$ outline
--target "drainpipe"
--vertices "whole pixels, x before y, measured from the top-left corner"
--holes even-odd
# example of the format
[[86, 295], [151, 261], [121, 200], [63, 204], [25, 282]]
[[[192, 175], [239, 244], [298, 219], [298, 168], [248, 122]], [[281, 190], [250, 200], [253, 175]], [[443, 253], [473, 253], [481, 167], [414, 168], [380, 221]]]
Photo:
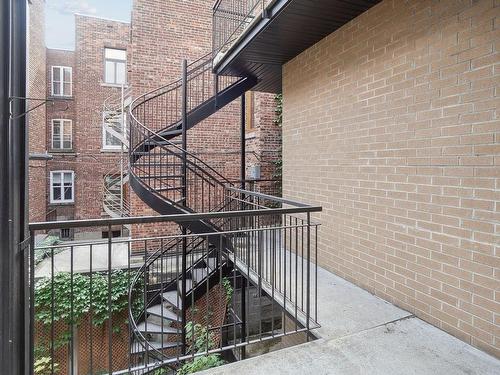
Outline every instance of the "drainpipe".
[[4, 374], [28, 374], [29, 369], [30, 351], [28, 296], [29, 288], [27, 281], [27, 251], [22, 251], [28, 237], [27, 228], [28, 215], [27, 202], [27, 169], [28, 161], [26, 116], [22, 115], [26, 112], [25, 99], [14, 99], [9, 102], [9, 97], [26, 98], [26, 9], [27, 5], [25, 0], [4, 0], [0, 6], [0, 38], [2, 45], [0, 51], [0, 92], [1, 96], [0, 123], [0, 200], [0, 299], [2, 303], [0, 321], [0, 365]]

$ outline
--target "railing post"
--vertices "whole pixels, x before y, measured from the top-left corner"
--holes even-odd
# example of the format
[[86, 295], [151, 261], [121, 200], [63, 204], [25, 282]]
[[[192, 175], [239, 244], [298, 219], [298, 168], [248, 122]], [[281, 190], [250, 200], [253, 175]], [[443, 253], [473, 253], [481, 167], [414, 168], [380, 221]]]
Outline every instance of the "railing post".
[[307, 266], [306, 273], [307, 277], [306, 292], [306, 319], [307, 337], [307, 341], [309, 341], [310, 329], [310, 263], [311, 259], [310, 255], [311, 249], [310, 242], [311, 244], [311, 237], [310, 228], [311, 224], [310, 217], [310, 212], [307, 212], [307, 257], [306, 255], [307, 261]]
[[[245, 191], [246, 163], [246, 145], [245, 132], [246, 128], [245, 119], [245, 94], [241, 94], [241, 127], [240, 131], [241, 145], [240, 176], [241, 180], [241, 189]], [[242, 341], [246, 341], [246, 318], [246, 287], [247, 279], [244, 277], [242, 277], [241, 296], [241, 316], [242, 320], [241, 331]], [[246, 346], [241, 346], [241, 359], [245, 359], [246, 355]], [[245, 208], [245, 196], [243, 193], [240, 198], [241, 198], [241, 210], [243, 211]], [[246, 220], [243, 216], [240, 221], [240, 226], [243, 227]], [[249, 245], [247, 242], [247, 246]]]
[[[182, 182], [183, 188], [181, 189], [184, 206], [187, 206], [187, 147], [187, 108], [188, 104], [187, 81], [187, 61], [184, 59], [182, 63], [182, 141], [183, 155], [182, 178]], [[182, 224], [182, 233], [183, 237], [182, 244], [182, 282], [181, 299], [183, 308], [182, 309], [182, 317], [181, 321], [182, 327], [182, 354], [186, 355], [186, 314], [187, 310], [186, 308], [187, 304], [186, 293], [186, 278], [187, 256], [187, 240], [186, 233], [187, 235], [186, 227]]]

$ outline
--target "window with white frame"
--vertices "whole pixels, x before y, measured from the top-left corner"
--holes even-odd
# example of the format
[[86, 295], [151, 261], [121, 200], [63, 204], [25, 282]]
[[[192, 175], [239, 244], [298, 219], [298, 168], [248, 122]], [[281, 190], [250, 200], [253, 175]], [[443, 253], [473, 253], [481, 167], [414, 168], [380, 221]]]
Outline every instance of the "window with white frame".
[[125, 114], [123, 114], [123, 120], [121, 112], [116, 111], [104, 111], [103, 114], [103, 150], [117, 150], [121, 149], [122, 143], [121, 138], [123, 139], [124, 130], [123, 123], [125, 121]]
[[72, 120], [64, 119], [52, 119], [52, 148], [56, 150], [72, 150]]
[[65, 96], [67, 97], [72, 96], [72, 68], [63, 66], [52, 66], [52, 96]]
[[108, 48], [105, 48], [105, 70], [104, 79], [105, 83], [112, 84], [120, 85], [126, 83], [126, 51], [124, 50]]
[[50, 203], [74, 203], [74, 171], [50, 171]]

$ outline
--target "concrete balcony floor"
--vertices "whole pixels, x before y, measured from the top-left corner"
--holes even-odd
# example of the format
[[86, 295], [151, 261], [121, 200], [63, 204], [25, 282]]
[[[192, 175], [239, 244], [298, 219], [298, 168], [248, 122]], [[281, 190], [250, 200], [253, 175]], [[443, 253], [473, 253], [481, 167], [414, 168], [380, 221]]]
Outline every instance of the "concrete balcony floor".
[[500, 375], [500, 360], [493, 357], [469, 345], [383, 300], [323, 269], [318, 269], [318, 318], [322, 327], [314, 331], [318, 340], [273, 352], [198, 373], [215, 375], [236, 374], [312, 374], [316, 375], [331, 374], [368, 374], [372, 375], [407, 374], [458, 375], [463, 374]]

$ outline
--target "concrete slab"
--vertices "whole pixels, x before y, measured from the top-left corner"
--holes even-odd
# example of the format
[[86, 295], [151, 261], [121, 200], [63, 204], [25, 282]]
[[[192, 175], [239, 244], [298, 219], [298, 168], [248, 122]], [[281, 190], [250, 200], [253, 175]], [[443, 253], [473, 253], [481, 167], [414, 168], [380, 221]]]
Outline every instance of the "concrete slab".
[[500, 374], [500, 361], [475, 348], [414, 317], [410, 317], [391, 323], [339, 338], [331, 339], [323, 339], [270, 353], [254, 358], [201, 372], [199, 374], [221, 375], [238, 373], [247, 375], [278, 374], [352, 375], [357, 374], [384, 375], [398, 374], [429, 375], [447, 374], [454, 375], [496, 375]]
[[319, 329], [313, 331], [316, 337], [327, 338], [325, 339], [341, 337], [361, 331], [403, 318], [411, 316], [410, 313], [397, 307], [382, 299], [373, 295], [359, 287], [323, 269], [318, 267], [318, 320], [321, 325]]

